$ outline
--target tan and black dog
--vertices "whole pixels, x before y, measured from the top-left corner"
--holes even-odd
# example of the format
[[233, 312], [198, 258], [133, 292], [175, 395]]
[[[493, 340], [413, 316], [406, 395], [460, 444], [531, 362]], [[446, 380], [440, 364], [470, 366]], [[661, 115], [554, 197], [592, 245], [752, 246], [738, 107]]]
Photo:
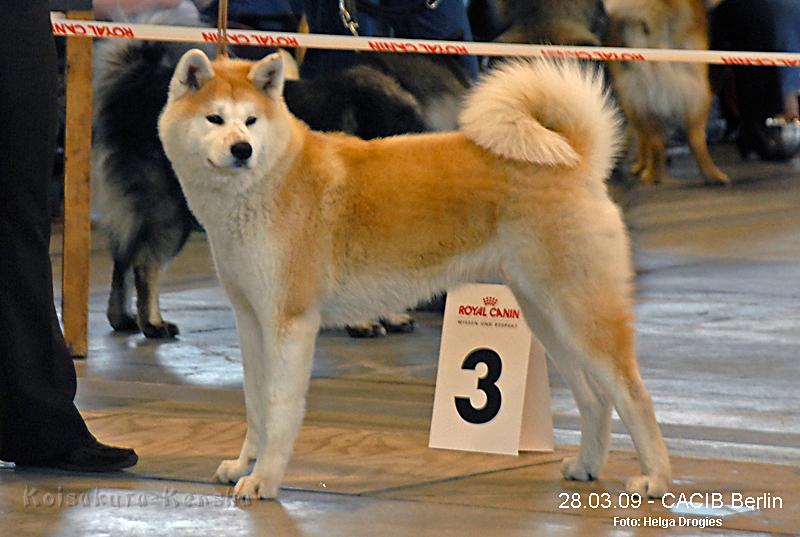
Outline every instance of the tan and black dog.
[[[711, 93], [707, 64], [671, 62], [611, 62], [609, 65], [617, 95], [638, 143], [638, 158], [631, 171], [647, 183], [660, 183], [665, 176], [666, 154], [666, 136], [669, 128], [678, 127], [686, 130], [689, 144], [704, 179], [710, 183], [729, 184], [729, 177], [715, 165], [709, 154], [706, 141], [706, 123], [711, 104]], [[706, 15], [703, 0], [604, 0], [610, 21], [607, 42], [611, 46], [642, 48], [708, 49], [708, 33]]]

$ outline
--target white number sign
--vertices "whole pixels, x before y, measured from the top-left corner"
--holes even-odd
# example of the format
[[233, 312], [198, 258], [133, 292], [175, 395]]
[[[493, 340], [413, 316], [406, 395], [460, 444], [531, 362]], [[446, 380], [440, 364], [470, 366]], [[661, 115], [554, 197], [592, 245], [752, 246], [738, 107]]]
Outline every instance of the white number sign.
[[429, 443], [430, 447], [516, 455], [519, 450], [553, 450], [552, 416], [544, 349], [528, 328], [516, 299], [508, 287], [494, 284], [468, 284], [449, 292], [445, 310]]

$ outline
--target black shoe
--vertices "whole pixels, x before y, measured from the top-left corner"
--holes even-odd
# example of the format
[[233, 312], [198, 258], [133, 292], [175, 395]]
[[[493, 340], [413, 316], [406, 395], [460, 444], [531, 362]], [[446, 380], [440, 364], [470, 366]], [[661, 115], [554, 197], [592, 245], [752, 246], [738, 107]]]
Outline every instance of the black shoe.
[[110, 472], [117, 471], [134, 466], [138, 461], [138, 457], [134, 450], [126, 448], [118, 448], [105, 445], [95, 440], [94, 443], [79, 447], [68, 453], [54, 458], [29, 463], [17, 464], [19, 466], [32, 466], [58, 469], [77, 472]]

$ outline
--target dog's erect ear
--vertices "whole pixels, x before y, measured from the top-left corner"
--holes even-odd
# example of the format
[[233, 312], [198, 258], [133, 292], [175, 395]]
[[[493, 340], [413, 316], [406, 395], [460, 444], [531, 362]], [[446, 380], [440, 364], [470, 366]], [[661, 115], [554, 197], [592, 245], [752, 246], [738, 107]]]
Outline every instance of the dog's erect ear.
[[267, 94], [271, 99], [275, 100], [279, 98], [283, 92], [284, 82], [284, 69], [282, 57], [279, 53], [274, 53], [267, 56], [255, 64], [250, 70], [248, 77], [257, 89]]
[[210, 61], [204, 52], [198, 49], [192, 49], [185, 53], [178, 63], [170, 83], [169, 98], [176, 99], [189, 92], [197, 91], [209, 80], [215, 75]]

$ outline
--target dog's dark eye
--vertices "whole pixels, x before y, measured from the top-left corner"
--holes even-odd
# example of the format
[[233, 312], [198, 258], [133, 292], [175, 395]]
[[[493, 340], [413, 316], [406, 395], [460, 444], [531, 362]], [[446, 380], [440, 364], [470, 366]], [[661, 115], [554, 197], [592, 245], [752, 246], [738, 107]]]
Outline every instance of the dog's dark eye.
[[206, 116], [206, 118], [210, 123], [218, 125], [222, 125], [224, 123], [224, 119], [219, 115], [215, 114], [210, 115]]
[[253, 116], [248, 116], [245, 122], [246, 127], [247, 126], [253, 125], [256, 122], [257, 118]]

